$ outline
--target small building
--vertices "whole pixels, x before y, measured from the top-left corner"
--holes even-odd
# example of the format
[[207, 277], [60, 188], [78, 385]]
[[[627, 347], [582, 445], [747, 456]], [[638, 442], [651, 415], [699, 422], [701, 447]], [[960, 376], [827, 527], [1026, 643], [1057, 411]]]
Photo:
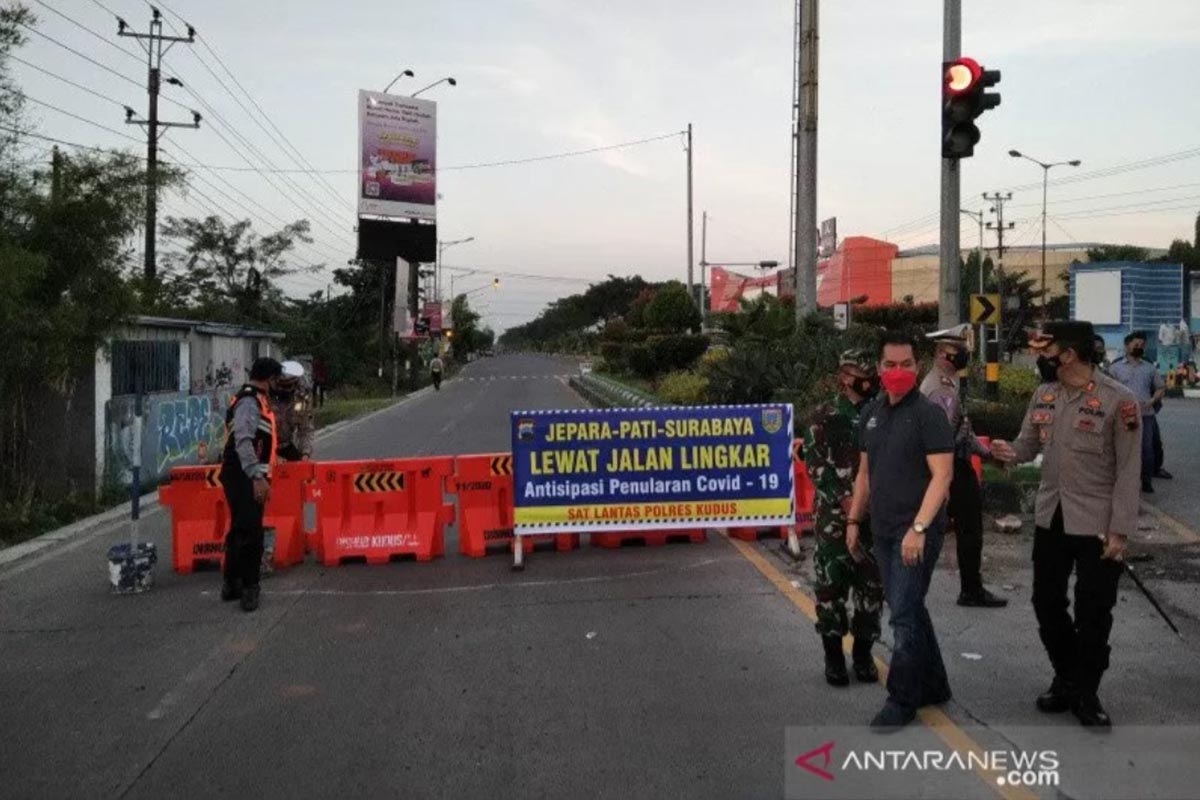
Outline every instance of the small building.
[[246, 379], [253, 360], [267, 356], [282, 359], [284, 333], [202, 321], [139, 316], [113, 334], [106, 347], [97, 352], [95, 363], [92, 427], [94, 434], [94, 472], [97, 491], [104, 485], [129, 486], [133, 459], [133, 422], [137, 392], [144, 394], [141, 458], [143, 482], [158, 483], [172, 467], [214, 460], [224, 438], [224, 413], [230, 397]]
[[1188, 294], [1185, 290], [1185, 271], [1183, 265], [1158, 262], [1097, 262], [1085, 264], [1073, 264], [1070, 269], [1070, 318], [1090, 321], [1105, 341], [1110, 358], [1122, 354], [1124, 337], [1133, 330], [1147, 333], [1147, 356], [1165, 371], [1191, 359], [1192, 345], [1189, 321], [1191, 312]]

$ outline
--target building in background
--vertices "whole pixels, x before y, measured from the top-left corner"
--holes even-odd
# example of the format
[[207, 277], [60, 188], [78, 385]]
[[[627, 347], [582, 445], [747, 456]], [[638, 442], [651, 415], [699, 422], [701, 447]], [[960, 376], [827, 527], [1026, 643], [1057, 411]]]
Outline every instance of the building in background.
[[1190, 298], [1183, 265], [1157, 262], [1100, 262], [1075, 264], [1070, 267], [1070, 300], [1071, 318], [1092, 321], [1098, 334], [1104, 337], [1110, 358], [1123, 353], [1123, 338], [1132, 331], [1144, 331], [1147, 335], [1147, 357], [1165, 371], [1191, 359], [1193, 350]]

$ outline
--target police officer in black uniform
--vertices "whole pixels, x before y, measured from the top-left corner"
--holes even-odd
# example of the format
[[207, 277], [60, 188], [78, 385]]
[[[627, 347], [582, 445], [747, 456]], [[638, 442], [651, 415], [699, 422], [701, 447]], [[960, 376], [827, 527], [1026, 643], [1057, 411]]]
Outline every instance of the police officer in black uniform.
[[221, 599], [225, 601], [239, 600], [243, 611], [255, 611], [259, 603], [259, 582], [264, 545], [263, 515], [270, 488], [271, 468], [275, 461], [276, 432], [275, 419], [270, 403], [270, 392], [277, 384], [282, 373], [282, 365], [272, 358], [259, 358], [252, 364], [249, 381], [234, 396], [226, 415], [226, 438], [220, 473], [220, 478], [231, 514], [231, 526], [226, 538]]

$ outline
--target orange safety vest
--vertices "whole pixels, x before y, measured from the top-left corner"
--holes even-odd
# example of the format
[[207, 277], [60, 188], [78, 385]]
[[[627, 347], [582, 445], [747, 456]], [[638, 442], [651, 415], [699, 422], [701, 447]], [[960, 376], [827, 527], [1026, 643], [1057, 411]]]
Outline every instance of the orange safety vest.
[[267, 464], [268, 478], [273, 472], [277, 459], [276, 448], [277, 434], [275, 414], [272, 410], [266, 393], [248, 383], [232, 397], [226, 413], [226, 433], [223, 457], [223, 472], [225, 467], [241, 469], [240, 461], [236, 452], [236, 444], [232, 434], [232, 430], [235, 408], [242, 399], [255, 396], [260, 410], [260, 422], [254, 438], [254, 447], [259, 463]]

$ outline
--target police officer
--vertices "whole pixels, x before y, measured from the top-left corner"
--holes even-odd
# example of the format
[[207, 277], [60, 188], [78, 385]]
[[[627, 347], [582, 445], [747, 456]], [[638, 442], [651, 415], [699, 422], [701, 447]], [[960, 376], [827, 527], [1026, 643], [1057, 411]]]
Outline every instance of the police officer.
[[[864, 518], [859, 535], [865, 549], [862, 560], [852, 558], [845, 541], [847, 514], [859, 460], [857, 433], [859, 411], [878, 392], [878, 378], [871, 354], [852, 349], [842, 354], [837, 376], [838, 393], [814, 409], [803, 431], [803, 459], [815, 492], [815, 520], [816, 542], [814, 565], [817, 617], [816, 628], [824, 644], [826, 682], [838, 687], [850, 684], [842, 647], [843, 636], [852, 631], [854, 636], [852, 658], [855, 677], [861, 682], [874, 683], [880, 679], [871, 654], [872, 644], [879, 639], [883, 592], [878, 568], [871, 552], [870, 531]], [[854, 605], [853, 625], [848, 618], [846, 603], [852, 592]]]
[[436, 355], [430, 361], [430, 368], [431, 378], [436, 391], [440, 391], [440, 387], [442, 380], [444, 367], [444, 363], [440, 356]]
[[271, 392], [270, 403], [276, 419], [277, 433], [277, 452], [279, 457], [287, 461], [310, 460], [313, 452], [313, 402], [307, 378], [302, 364], [296, 361], [286, 361], [281, 366], [281, 375]]
[[259, 358], [252, 364], [249, 380], [233, 397], [226, 415], [226, 438], [220, 472], [220, 478], [231, 514], [231, 526], [226, 538], [222, 601], [239, 599], [243, 610], [249, 612], [256, 610], [259, 603], [259, 579], [264, 546], [263, 515], [269, 492], [271, 471], [276, 459], [276, 425], [269, 398], [270, 393], [276, 386], [282, 372], [280, 362], [270, 358]]
[[983, 542], [982, 498], [978, 479], [970, 460], [973, 455], [988, 456], [989, 452], [978, 441], [963, 407], [958, 372], [967, 367], [970, 357], [970, 348], [967, 336], [970, 326], [965, 324], [927, 335], [935, 345], [933, 365], [920, 386], [921, 392], [944, 411], [955, 435], [954, 469], [948, 504], [948, 512], [955, 525], [956, 551], [960, 577], [960, 594], [956, 604], [968, 607], [999, 608], [1007, 605], [1007, 600], [993, 594], [983, 586], [981, 574], [981, 555]]
[[[1018, 438], [1013, 442], [993, 441], [992, 454], [1003, 463], [1024, 463], [1043, 452], [1042, 475], [1036, 502], [1036, 527], [1033, 551], [1033, 603], [1042, 640], [1055, 673], [1049, 690], [1037, 698], [1037, 708], [1048, 713], [1071, 710], [1084, 726], [1110, 727], [1111, 720], [1096, 697], [1101, 678], [1109, 663], [1109, 638], [1127, 537], [1135, 530], [1138, 516], [1142, 415], [1138, 401], [1128, 388], [1094, 368], [1093, 326], [1087, 322], [1049, 322], [1031, 340], [1043, 381], [1031, 401]], [[1076, 572], [1074, 620], [1069, 613], [1068, 584], [1071, 572]]]

